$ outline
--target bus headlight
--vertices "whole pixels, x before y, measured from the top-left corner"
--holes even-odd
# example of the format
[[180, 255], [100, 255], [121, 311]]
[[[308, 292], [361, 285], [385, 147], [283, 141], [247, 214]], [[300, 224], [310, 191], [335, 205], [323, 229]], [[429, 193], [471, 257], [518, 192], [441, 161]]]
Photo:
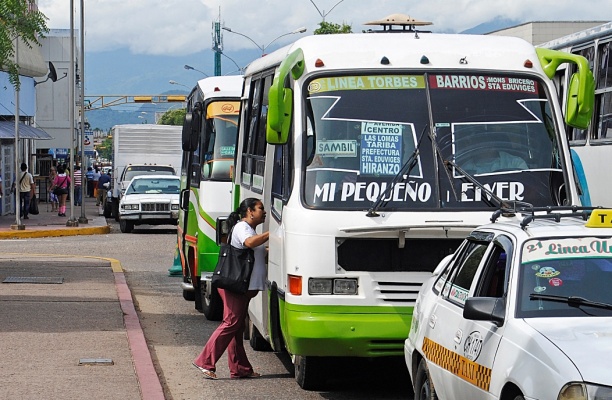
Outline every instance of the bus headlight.
[[351, 278], [310, 278], [308, 284], [308, 291], [310, 295], [356, 295], [358, 286], [357, 279]]

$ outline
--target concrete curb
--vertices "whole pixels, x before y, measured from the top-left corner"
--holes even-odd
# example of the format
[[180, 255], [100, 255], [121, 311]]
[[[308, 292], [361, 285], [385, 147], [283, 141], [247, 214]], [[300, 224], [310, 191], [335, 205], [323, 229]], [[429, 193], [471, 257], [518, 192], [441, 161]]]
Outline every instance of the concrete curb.
[[8, 230], [0, 231], [0, 240], [5, 239], [20, 239], [31, 238], [54, 237], [72, 236], [87, 235], [106, 234], [110, 233], [110, 226], [106, 225], [107, 226], [81, 227], [53, 228], [49, 229], [40, 229]]

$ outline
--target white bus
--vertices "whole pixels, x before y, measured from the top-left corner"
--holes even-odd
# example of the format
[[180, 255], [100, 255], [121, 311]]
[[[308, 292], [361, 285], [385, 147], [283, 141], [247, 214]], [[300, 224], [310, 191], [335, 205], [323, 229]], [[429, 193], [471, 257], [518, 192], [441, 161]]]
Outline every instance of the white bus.
[[178, 246], [183, 275], [183, 297], [188, 300], [195, 300], [195, 308], [202, 311], [209, 320], [221, 320], [223, 307], [222, 301], [217, 292], [211, 288], [210, 277], [216, 265], [219, 251], [216, 238], [216, 219], [231, 212], [232, 201], [231, 197], [232, 187], [231, 171], [233, 167], [242, 83], [242, 76], [221, 76], [205, 78], [199, 81], [188, 97], [186, 118], [183, 128], [182, 143], [183, 153], [181, 173], [181, 204], [177, 229]]
[[327, 357], [375, 357], [403, 355], [403, 343], [408, 334], [414, 303], [421, 285], [442, 258], [452, 252], [471, 229], [487, 221], [500, 202], [528, 202], [535, 206], [580, 204], [579, 191], [563, 131], [564, 117], [551, 79], [560, 63], [571, 62], [580, 66], [570, 92], [575, 97], [565, 123], [582, 126], [589, 117], [588, 81], [593, 79], [583, 58], [545, 49], [538, 50], [523, 40], [509, 37], [418, 33], [412, 32], [323, 35], [306, 37], [251, 63], [245, 73], [236, 157], [235, 200], [254, 197], [262, 199], [269, 215], [261, 229], [270, 231], [268, 262], [268, 289], [251, 301], [249, 310], [251, 347], [288, 351], [294, 363], [296, 379], [303, 389], [318, 389], [331, 374]]
[[[540, 46], [583, 56], [587, 59], [595, 79], [595, 100], [593, 118], [590, 126], [586, 129], [581, 129], [568, 126], [567, 131], [568, 139], [577, 165], [582, 167], [586, 176], [591, 203], [596, 206], [612, 206], [606, 170], [607, 163], [612, 159], [612, 21], [605, 24], [556, 39]], [[575, 68], [571, 67], [559, 70], [557, 81], [562, 93], [567, 84]]]

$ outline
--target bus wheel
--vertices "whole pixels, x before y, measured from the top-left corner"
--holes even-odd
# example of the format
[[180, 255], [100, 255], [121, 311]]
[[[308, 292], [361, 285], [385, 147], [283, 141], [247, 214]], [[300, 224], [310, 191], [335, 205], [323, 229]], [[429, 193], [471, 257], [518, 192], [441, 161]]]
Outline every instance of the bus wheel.
[[305, 356], [296, 356], [294, 358], [295, 378], [300, 387], [305, 390], [321, 390], [324, 386], [326, 382], [327, 371], [326, 367], [325, 358], [321, 357]]
[[202, 311], [207, 319], [211, 321], [221, 321], [223, 314], [223, 302], [221, 298], [218, 293], [217, 289], [213, 288], [210, 281], [204, 281], [200, 283], [200, 294], [202, 306]]
[[206, 284], [207, 283], [201, 281], [200, 277], [194, 276], [192, 271], [192, 282], [194, 289], [194, 291], [195, 309], [199, 311], [199, 312], [203, 312], [203, 303], [204, 303], [202, 294], [200, 293], [204, 290], [203, 288]]
[[270, 344], [265, 339], [254, 325], [251, 319], [249, 318], [248, 328], [249, 332], [249, 342], [252, 349], [256, 351], [271, 351], [272, 349]]
[[[195, 299], [195, 290], [191, 289], [192, 290], [183, 289], [183, 298], [188, 301], [194, 301]], [[188, 277], [184, 276], [183, 278], [183, 282], [185, 283], [189, 283], [189, 281]]]

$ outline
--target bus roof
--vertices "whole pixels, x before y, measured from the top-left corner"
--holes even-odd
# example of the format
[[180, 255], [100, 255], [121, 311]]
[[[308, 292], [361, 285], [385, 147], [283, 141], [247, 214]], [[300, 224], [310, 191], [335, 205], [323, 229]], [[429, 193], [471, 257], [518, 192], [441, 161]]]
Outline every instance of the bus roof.
[[199, 80], [197, 84], [198, 89], [204, 94], [203, 98], [220, 97], [240, 97], [242, 89], [243, 75], [230, 75], [228, 76], [217, 76], [209, 77]]
[[[314, 65], [315, 60], [321, 59], [325, 65], [319, 70], [335, 70], [352, 69], [356, 67], [384, 70], [400, 68], [408, 68], [465, 69], [532, 71], [542, 72], [534, 47], [525, 40], [513, 37], [476, 35], [417, 33], [363, 33], [357, 34], [312, 35], [301, 38], [289, 45], [253, 61], [247, 68], [245, 75], [250, 75], [278, 64], [292, 51], [301, 48], [304, 54], [306, 71], [311, 72], [316, 69]], [[526, 59], [533, 61], [534, 68], [528, 68], [524, 66]], [[384, 56], [390, 61], [387, 66], [380, 62]], [[422, 63], [422, 56], [428, 57], [429, 63]]]
[[612, 34], [612, 21], [604, 24], [600, 25], [581, 31], [561, 37], [539, 45], [537, 46], [556, 50], [565, 49], [577, 44], [581, 44], [587, 41], [593, 40], [599, 37], [606, 36]]

